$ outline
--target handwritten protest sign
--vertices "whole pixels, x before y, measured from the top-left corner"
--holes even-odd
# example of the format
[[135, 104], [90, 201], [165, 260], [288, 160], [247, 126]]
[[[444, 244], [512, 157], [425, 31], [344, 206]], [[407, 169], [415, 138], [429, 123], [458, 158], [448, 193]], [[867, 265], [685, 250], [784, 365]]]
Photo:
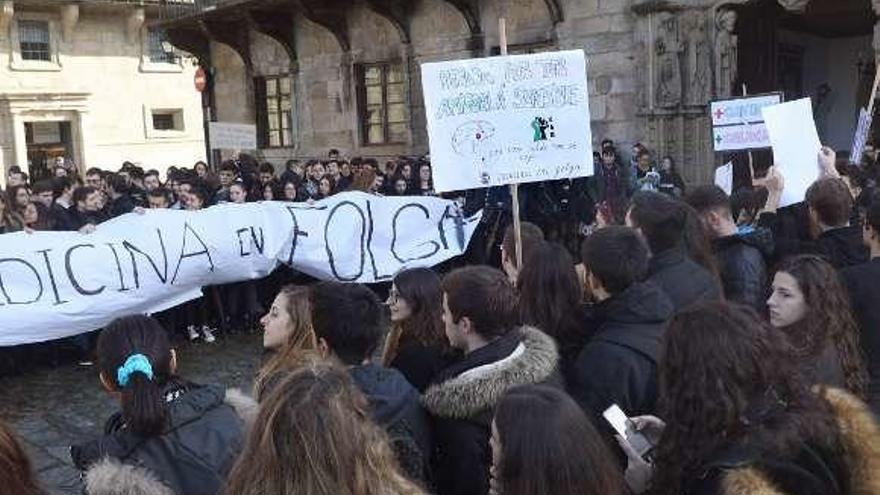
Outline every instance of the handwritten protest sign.
[[780, 204], [781, 208], [803, 201], [808, 188], [818, 177], [818, 155], [821, 145], [815, 125], [810, 97], [764, 108], [763, 113], [772, 145], [775, 166], [779, 168], [784, 176], [785, 184]]
[[216, 122], [209, 122], [209, 140], [212, 149], [243, 150], [253, 150], [257, 149], [256, 131], [256, 126], [248, 124], [239, 124]]
[[770, 147], [770, 142], [762, 113], [764, 107], [779, 104], [782, 98], [780, 94], [771, 94], [749, 97], [715, 101], [711, 102], [710, 108], [713, 130], [713, 145], [715, 151], [730, 151], [763, 148]]
[[860, 108], [859, 118], [850, 154], [850, 163], [858, 165], [860, 164], [871, 125], [872, 117], [865, 108]]
[[431, 266], [464, 252], [480, 216], [468, 220], [455, 215], [454, 203], [437, 198], [417, 197], [382, 198], [361, 193], [343, 193], [313, 204], [272, 202], [220, 205], [196, 212], [173, 210], [150, 210], [143, 214], [128, 214], [99, 225], [95, 233], [59, 232], [13, 233], [0, 236], [0, 346], [51, 340], [93, 330], [122, 315], [160, 311], [199, 296], [201, 287], [264, 277], [281, 262], [320, 279], [348, 282], [369, 282], [389, 280], [403, 267]]
[[589, 104], [587, 93], [586, 64], [583, 50], [464, 60], [423, 64], [421, 68], [435, 189], [442, 192], [508, 184], [532, 182], [585, 176], [593, 174]]

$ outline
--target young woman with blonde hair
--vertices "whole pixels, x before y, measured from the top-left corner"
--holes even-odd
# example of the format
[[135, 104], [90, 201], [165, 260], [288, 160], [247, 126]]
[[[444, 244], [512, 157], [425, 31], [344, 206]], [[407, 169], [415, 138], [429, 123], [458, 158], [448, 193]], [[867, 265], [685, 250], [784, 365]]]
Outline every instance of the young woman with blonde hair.
[[385, 432], [370, 420], [367, 400], [358, 390], [347, 372], [339, 366], [322, 359], [315, 353], [300, 354], [300, 368], [292, 373], [279, 372], [272, 380], [274, 385], [262, 399], [259, 412], [243, 451], [230, 475], [226, 495], [300, 494], [307, 495], [420, 495], [425, 492], [402, 475]]
[[267, 388], [280, 371], [288, 371], [296, 368], [299, 361], [298, 355], [304, 351], [316, 349], [316, 340], [311, 320], [310, 288], [302, 286], [288, 285], [283, 287], [275, 298], [267, 314], [259, 322], [264, 329], [263, 346], [271, 355], [262, 367], [256, 379], [254, 387], [254, 396], [258, 401], [267, 392]]

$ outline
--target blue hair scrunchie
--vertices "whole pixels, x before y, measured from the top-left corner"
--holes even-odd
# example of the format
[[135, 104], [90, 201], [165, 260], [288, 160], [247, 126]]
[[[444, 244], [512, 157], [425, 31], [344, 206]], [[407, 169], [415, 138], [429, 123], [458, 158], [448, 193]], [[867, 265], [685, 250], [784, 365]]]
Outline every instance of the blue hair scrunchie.
[[117, 381], [120, 387], [126, 387], [132, 374], [136, 372], [143, 373], [149, 380], [153, 380], [153, 369], [147, 357], [142, 354], [133, 354], [127, 358], [125, 362], [117, 371]]

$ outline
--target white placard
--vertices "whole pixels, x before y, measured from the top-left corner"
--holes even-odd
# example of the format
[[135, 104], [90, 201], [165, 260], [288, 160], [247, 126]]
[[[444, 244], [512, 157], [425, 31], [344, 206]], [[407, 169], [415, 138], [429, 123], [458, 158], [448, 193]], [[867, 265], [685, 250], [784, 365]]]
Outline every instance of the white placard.
[[850, 155], [850, 163], [853, 164], [860, 165], [864, 149], [871, 126], [872, 118], [864, 107], [860, 109], [858, 122], [854, 137]]
[[586, 60], [582, 50], [462, 60], [423, 64], [421, 68], [435, 189], [440, 192], [586, 176], [593, 174], [589, 104], [587, 88]]
[[775, 166], [781, 171], [785, 181], [780, 207], [784, 207], [803, 201], [808, 188], [819, 177], [818, 156], [821, 145], [815, 125], [810, 97], [769, 107], [762, 110], [772, 145]]
[[713, 147], [715, 151], [728, 151], [765, 148], [770, 146], [769, 136], [763, 123], [762, 108], [778, 104], [783, 100], [779, 93], [734, 99], [714, 101], [710, 103], [710, 113], [713, 129]]
[[765, 123], [760, 123], [726, 126], [713, 128], [713, 141], [714, 151], [718, 152], [765, 148], [771, 146]]
[[302, 203], [267, 202], [244, 204], [223, 204], [196, 212], [173, 210], [150, 210], [143, 214], [127, 214], [99, 225], [95, 233], [59, 232], [16, 233], [0, 235], [0, 347], [56, 339], [100, 328], [121, 315], [159, 311], [199, 296], [200, 287], [265, 277], [281, 262], [320, 279], [364, 283], [389, 280], [404, 267], [431, 266], [463, 253], [478, 223], [479, 215], [467, 220], [455, 215], [454, 202], [432, 197], [403, 197], [385, 198], [350, 191], [310, 205]]
[[723, 165], [715, 169], [714, 183], [723, 190], [729, 197], [732, 193], [733, 189], [733, 162], [728, 162]]
[[248, 124], [238, 124], [218, 122], [209, 122], [209, 135], [210, 145], [212, 149], [238, 150], [257, 150], [256, 126]]

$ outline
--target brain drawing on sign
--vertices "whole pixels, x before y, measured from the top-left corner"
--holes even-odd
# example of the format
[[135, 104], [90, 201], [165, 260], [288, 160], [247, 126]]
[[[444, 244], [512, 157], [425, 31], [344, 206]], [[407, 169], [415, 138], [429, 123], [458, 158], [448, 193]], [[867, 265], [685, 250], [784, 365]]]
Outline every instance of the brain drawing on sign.
[[452, 137], [452, 147], [457, 154], [467, 158], [478, 171], [483, 184], [489, 184], [492, 166], [500, 154], [493, 149], [492, 142], [495, 135], [495, 128], [491, 123], [484, 121], [470, 121], [459, 125]]

